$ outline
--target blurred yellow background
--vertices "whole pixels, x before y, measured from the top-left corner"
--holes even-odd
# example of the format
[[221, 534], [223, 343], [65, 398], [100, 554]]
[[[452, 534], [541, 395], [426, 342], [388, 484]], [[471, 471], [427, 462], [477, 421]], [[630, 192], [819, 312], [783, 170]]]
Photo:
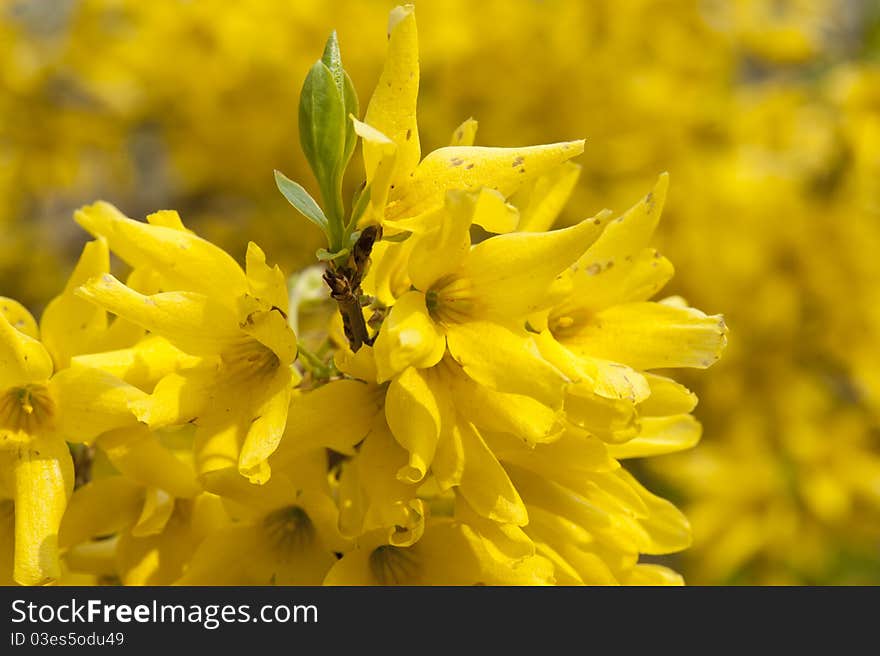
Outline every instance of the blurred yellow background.
[[[477, 143], [510, 146], [587, 137], [580, 184], [564, 220], [573, 221], [607, 207], [622, 211], [649, 190], [658, 173], [669, 170], [672, 185], [657, 244], [678, 268], [671, 290], [709, 313], [724, 312], [731, 329], [730, 347], [718, 367], [690, 381], [701, 400], [696, 413], [706, 428], [702, 444], [690, 452], [661, 460], [649, 470], [660, 490], [683, 505], [695, 528], [695, 544], [678, 564], [689, 583], [880, 584], [880, 53], [880, 3], [876, 0], [502, 0], [418, 0], [422, 78], [419, 119], [425, 152], [445, 144], [456, 126], [471, 115], [480, 122]], [[86, 237], [70, 219], [74, 209], [101, 197], [136, 218], [165, 207], [179, 210], [188, 225], [242, 259], [247, 240], [255, 240], [289, 273], [313, 260], [321, 235], [297, 216], [277, 191], [271, 171], [277, 168], [316, 191], [300, 150], [296, 120], [300, 86], [331, 29], [337, 29], [344, 61], [364, 104], [382, 66], [386, 17], [394, 2], [246, 0], [0, 0], [0, 294], [18, 298], [37, 312], [58, 291]]]

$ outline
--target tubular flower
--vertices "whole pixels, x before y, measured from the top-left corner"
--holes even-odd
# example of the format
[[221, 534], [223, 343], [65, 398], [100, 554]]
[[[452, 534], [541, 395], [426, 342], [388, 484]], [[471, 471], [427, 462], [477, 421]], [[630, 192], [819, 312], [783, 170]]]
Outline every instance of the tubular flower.
[[[44, 315], [42, 344], [35, 320], [19, 303], [7, 298], [0, 299], [0, 459], [0, 476], [5, 520], [14, 525], [14, 531], [4, 533], [4, 540], [13, 539], [3, 550], [13, 555], [13, 563], [3, 562], [4, 571], [12, 564], [12, 578], [20, 584], [44, 584], [58, 579], [60, 575], [58, 532], [74, 483], [73, 461], [66, 442], [89, 444], [108, 431], [137, 424], [128, 404], [146, 397], [143, 392], [100, 370], [83, 366], [57, 366], [52, 363], [65, 363], [89, 327], [89, 318], [101, 323], [99, 315], [79, 306], [66, 294], [61, 294]], [[98, 241], [86, 247], [74, 278], [107, 260], [106, 243]], [[67, 325], [53, 320], [51, 307], [70, 302], [72, 315], [81, 310], [80, 333], [68, 331]]]
[[179, 582], [185, 585], [319, 585], [337, 558], [335, 554], [348, 550], [348, 543], [339, 533], [337, 508], [332, 499], [326, 474], [326, 452], [321, 449], [311, 451], [275, 470], [270, 481], [261, 486], [254, 486], [230, 469], [208, 473], [209, 485], [220, 493], [234, 523], [209, 533], [193, 556], [187, 571]]
[[195, 439], [196, 465], [199, 474], [233, 465], [254, 482], [265, 482], [271, 474], [266, 459], [276, 449], [286, 422], [293, 375], [290, 366], [296, 356], [296, 338], [287, 323], [287, 295], [284, 278], [279, 269], [267, 266], [263, 252], [253, 243], [247, 250], [247, 273], [225, 252], [186, 230], [175, 212], [162, 212], [149, 216], [147, 224], [131, 220], [104, 202], [80, 210], [76, 217], [80, 224], [94, 234], [103, 236], [117, 254], [132, 266], [153, 271], [162, 292], [144, 295], [108, 274], [88, 281], [77, 292], [84, 298], [162, 338], [185, 353], [199, 358], [199, 364], [162, 377], [148, 399], [135, 407], [138, 418], [154, 428], [193, 422], [197, 427]]

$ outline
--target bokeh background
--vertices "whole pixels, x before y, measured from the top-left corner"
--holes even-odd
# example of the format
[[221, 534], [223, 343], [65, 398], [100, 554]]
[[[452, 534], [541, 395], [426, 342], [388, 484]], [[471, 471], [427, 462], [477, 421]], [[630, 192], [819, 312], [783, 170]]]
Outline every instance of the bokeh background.
[[[424, 152], [443, 145], [460, 122], [473, 115], [480, 123], [477, 143], [510, 146], [587, 137], [581, 181], [562, 221], [571, 222], [607, 207], [622, 211], [650, 189], [658, 173], [669, 170], [672, 186], [657, 242], [678, 270], [670, 290], [709, 313], [724, 312], [731, 330], [730, 346], [719, 365], [686, 381], [702, 399], [696, 411], [706, 431], [699, 447], [639, 472], [687, 511], [695, 530], [695, 545], [675, 565], [695, 584], [880, 584], [880, 46], [880, 0], [418, 0], [422, 77], [419, 114]], [[59, 289], [86, 237], [71, 220], [73, 210], [100, 197], [138, 218], [164, 207], [178, 209], [188, 225], [242, 259], [247, 241], [256, 240], [290, 273], [312, 261], [321, 236], [289, 207], [274, 187], [275, 167], [315, 190], [299, 148], [296, 115], [301, 82], [331, 29], [338, 29], [344, 60], [365, 105], [383, 63], [387, 14], [394, 2], [353, 0], [0, 0], [0, 295], [14, 296], [38, 312]]]

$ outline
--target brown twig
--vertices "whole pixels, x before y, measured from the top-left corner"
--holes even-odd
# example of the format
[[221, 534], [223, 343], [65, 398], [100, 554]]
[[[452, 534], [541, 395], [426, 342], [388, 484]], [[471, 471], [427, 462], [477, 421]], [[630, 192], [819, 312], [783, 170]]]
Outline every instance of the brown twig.
[[368, 269], [373, 246], [382, 236], [381, 226], [369, 226], [364, 229], [353, 247], [345, 265], [335, 266], [331, 261], [324, 273], [323, 278], [330, 289], [332, 298], [336, 301], [343, 320], [344, 331], [353, 352], [357, 352], [363, 344], [372, 345], [372, 339], [369, 334], [361, 306], [361, 282]]

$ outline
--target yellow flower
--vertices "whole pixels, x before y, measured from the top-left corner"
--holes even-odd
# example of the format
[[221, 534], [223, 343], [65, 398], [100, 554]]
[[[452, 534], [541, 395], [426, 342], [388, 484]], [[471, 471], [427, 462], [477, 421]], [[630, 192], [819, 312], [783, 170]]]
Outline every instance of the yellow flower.
[[326, 453], [322, 450], [312, 450], [282, 468], [277, 468], [268, 482], [260, 486], [253, 486], [232, 470], [216, 471], [207, 475], [210, 487], [220, 492], [234, 523], [211, 532], [200, 545], [179, 583], [186, 585], [319, 585], [337, 558], [335, 554], [347, 550], [348, 545], [337, 529], [338, 511], [331, 497], [326, 474]]
[[[128, 406], [146, 395], [103, 371], [82, 366], [56, 367], [53, 362], [63, 363], [79, 346], [79, 338], [87, 334], [84, 323], [79, 330], [68, 331], [66, 325], [55, 320], [49, 310], [44, 318], [43, 333], [44, 343], [39, 342], [36, 322], [21, 304], [3, 297], [0, 301], [0, 495], [4, 500], [4, 517], [14, 522], [14, 532], [4, 532], [4, 541], [14, 536], [14, 581], [24, 584], [43, 584], [58, 579], [61, 573], [58, 558], [58, 531], [74, 482], [73, 462], [66, 442], [90, 443], [107, 431], [137, 423]], [[76, 276], [107, 260], [106, 244], [98, 241], [86, 247]], [[64, 293], [55, 303], [67, 303], [72, 318], [88, 319], [89, 309], [78, 306]]]
[[331, 569], [324, 580], [325, 585], [537, 585], [552, 583], [550, 563], [541, 557], [530, 557], [513, 565], [489, 551], [479, 536], [465, 524], [446, 519], [435, 521], [428, 525], [422, 538], [413, 546], [404, 548], [385, 543], [381, 534], [366, 534], [357, 547], [342, 557]]
[[137, 417], [154, 428], [191, 422], [196, 424], [196, 466], [199, 474], [233, 465], [254, 482], [265, 482], [271, 474], [266, 459], [276, 448], [286, 422], [293, 375], [291, 365], [296, 356], [296, 338], [287, 323], [288, 296], [281, 270], [267, 266], [263, 252], [254, 243], [247, 248], [247, 274], [225, 252], [186, 230], [175, 212], [161, 212], [149, 216], [147, 224], [131, 220], [104, 202], [80, 210], [75, 217], [88, 231], [105, 237], [113, 250], [129, 264], [152, 272], [163, 291], [146, 295], [126, 286], [109, 274], [88, 281], [79, 290], [79, 295], [166, 340], [184, 352], [200, 358], [200, 364], [168, 375], [160, 380], [149, 399], [136, 406]]
[[[370, 191], [369, 210], [360, 223], [378, 222], [389, 232], [402, 228], [406, 229], [423, 221], [425, 214], [443, 206], [447, 190], [475, 191], [487, 186], [507, 198], [525, 183], [583, 151], [583, 140], [523, 148], [500, 148], [474, 147], [466, 141], [474, 135], [465, 123], [460, 132], [459, 144], [433, 151], [422, 159], [416, 114], [419, 83], [418, 40], [414, 5], [398, 6], [390, 14], [388, 26], [388, 51], [383, 71], [369, 103], [363, 123], [355, 120], [356, 132], [362, 137], [367, 186]], [[494, 221], [484, 227], [495, 226]]]

